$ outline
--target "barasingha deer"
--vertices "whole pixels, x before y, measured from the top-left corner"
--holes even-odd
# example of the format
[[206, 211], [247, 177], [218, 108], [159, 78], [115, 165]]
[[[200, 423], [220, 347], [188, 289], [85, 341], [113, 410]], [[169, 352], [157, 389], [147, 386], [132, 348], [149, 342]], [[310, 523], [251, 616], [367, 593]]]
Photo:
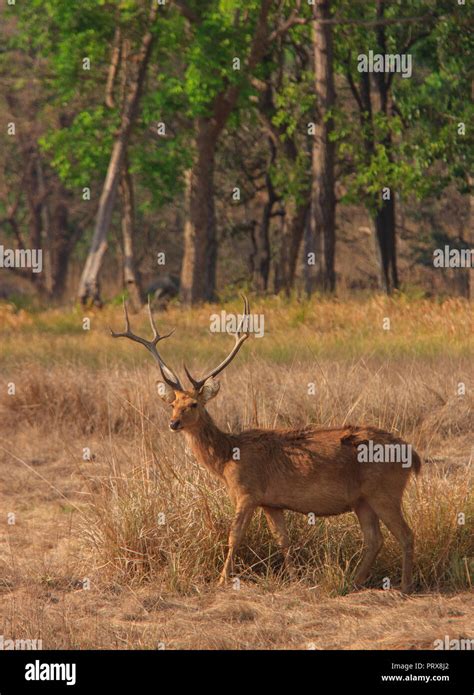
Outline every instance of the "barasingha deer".
[[157, 344], [174, 331], [160, 337], [148, 304], [149, 317], [154, 339], [150, 341], [131, 333], [126, 304], [124, 305], [126, 328], [122, 333], [111, 332], [113, 337], [125, 337], [144, 345], [156, 359], [164, 381], [157, 384], [162, 399], [172, 407], [169, 429], [183, 432], [197, 461], [224, 483], [235, 509], [235, 515], [230, 530], [228, 552], [219, 583], [225, 582], [232, 573], [234, 553], [241, 542], [255, 509], [261, 508], [281, 550], [287, 567], [291, 572], [290, 545], [283, 512], [287, 510], [324, 517], [353, 511], [357, 515], [363, 535], [365, 550], [355, 580], [357, 586], [364, 583], [383, 543], [379, 521], [383, 522], [401, 545], [403, 556], [401, 591], [409, 592], [411, 588], [414, 545], [413, 533], [404, 518], [401, 508], [402, 496], [412, 468], [417, 475], [422, 464], [419, 457], [413, 450], [411, 467], [404, 466], [399, 462], [360, 462], [360, 445], [407, 445], [389, 432], [369, 426], [320, 429], [312, 426], [299, 429], [250, 429], [237, 434], [224, 432], [216, 425], [206, 409], [206, 404], [218, 394], [219, 384], [215, 377], [231, 363], [248, 337], [250, 312], [248, 301], [244, 297], [244, 313], [235, 334], [235, 344], [226, 358], [215, 368], [200, 379], [195, 379], [183, 365], [192, 388], [184, 388], [175, 373], [166, 364], [157, 349]]

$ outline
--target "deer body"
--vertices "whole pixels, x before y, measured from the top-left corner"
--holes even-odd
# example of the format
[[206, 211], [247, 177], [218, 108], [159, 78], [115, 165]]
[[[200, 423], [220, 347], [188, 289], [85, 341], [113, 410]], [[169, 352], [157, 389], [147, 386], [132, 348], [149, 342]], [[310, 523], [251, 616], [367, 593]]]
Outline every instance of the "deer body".
[[[337, 515], [353, 511], [358, 515], [365, 538], [366, 552], [356, 580], [359, 584], [365, 581], [371, 566], [382, 545], [379, 519], [383, 520], [401, 543], [404, 553], [404, 569], [401, 588], [406, 592], [410, 591], [413, 556], [413, 536], [401, 513], [401, 500], [411, 472], [411, 468], [402, 468], [399, 463], [360, 463], [357, 457], [358, 445], [370, 440], [382, 444], [406, 444], [401, 440], [388, 432], [372, 427], [351, 427], [326, 429], [306, 428], [299, 430], [247, 430], [240, 434], [225, 434], [215, 424], [205, 410], [194, 426], [184, 429], [189, 446], [199, 463], [224, 482], [237, 513], [229, 540], [229, 553], [221, 579], [222, 583], [227, 579], [232, 567], [233, 554], [240, 543], [254, 511], [259, 507], [263, 508], [270, 526], [289, 565], [289, 543], [283, 511], [287, 510], [322, 517]], [[421, 462], [415, 451], [413, 457], [413, 469], [418, 474]], [[233, 458], [237, 451], [240, 458]]]
[[230, 461], [225, 467], [224, 478], [229, 489], [235, 487], [253, 497], [257, 504], [290, 510], [306, 514], [312, 512], [318, 516], [336, 515], [352, 510], [359, 499], [376, 496], [381, 487], [401, 493], [409, 477], [408, 469], [401, 477], [399, 464], [359, 463], [355, 441], [398, 442], [391, 434], [372, 428], [348, 428], [266, 431], [252, 430], [234, 438], [236, 446], [242, 448], [241, 461]]
[[[407, 445], [404, 441], [385, 431], [374, 427], [314, 428], [269, 430], [255, 429], [236, 434], [222, 432], [204, 407], [219, 392], [219, 383], [214, 378], [233, 358], [249, 334], [237, 332], [235, 345], [228, 358], [203, 379], [197, 381], [185, 370], [193, 386], [191, 390], [184, 389], [175, 374], [166, 365], [155, 348], [161, 338], [157, 331], [149, 311], [155, 339], [150, 342], [131, 334], [126, 313], [126, 331], [113, 337], [125, 336], [145, 345], [157, 359], [164, 381], [158, 385], [160, 395], [173, 409], [169, 427], [174, 431], [183, 431], [189, 446], [198, 462], [223, 481], [236, 510], [229, 536], [229, 549], [220, 580], [224, 583], [231, 575], [234, 555], [257, 508], [263, 508], [270, 528], [282, 550], [287, 568], [291, 570], [289, 551], [290, 544], [284, 514], [285, 510], [325, 517], [353, 511], [357, 515], [364, 538], [364, 554], [355, 580], [358, 585], [365, 581], [383, 542], [380, 526], [380, 519], [401, 544], [403, 555], [402, 590], [407, 593], [411, 589], [413, 554], [413, 534], [401, 511], [402, 496], [412, 469], [418, 474], [422, 463], [414, 450], [409, 467], [403, 467], [399, 461], [361, 462], [358, 456], [359, 446], [370, 442], [380, 445]], [[245, 301], [245, 316], [250, 311]]]
[[[389, 488], [393, 494], [402, 494], [410, 473], [408, 468], [403, 469], [401, 476], [399, 463], [360, 463], [357, 459], [357, 444], [371, 440], [378, 443], [405, 443], [389, 433], [376, 428], [359, 428], [351, 426], [343, 428], [320, 429], [309, 427], [298, 430], [247, 430], [240, 434], [228, 434], [220, 431], [206, 411], [204, 417], [184, 432], [189, 446], [199, 463], [224, 482], [233, 502], [244, 496], [253, 499], [255, 505], [290, 510], [306, 514], [312, 512], [317, 516], [337, 515], [352, 510], [359, 499], [376, 497], [381, 488]], [[415, 457], [415, 470], [420, 467]]]

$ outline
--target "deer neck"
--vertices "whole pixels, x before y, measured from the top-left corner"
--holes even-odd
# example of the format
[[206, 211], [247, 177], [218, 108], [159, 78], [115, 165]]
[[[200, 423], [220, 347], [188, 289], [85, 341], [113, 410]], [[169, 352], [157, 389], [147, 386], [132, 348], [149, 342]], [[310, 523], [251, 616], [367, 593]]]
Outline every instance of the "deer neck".
[[199, 463], [205, 467], [218, 477], [222, 478], [224, 470], [226, 464], [232, 456], [232, 435], [227, 434], [220, 430], [206, 411], [204, 411], [203, 415], [195, 426], [186, 430], [184, 433], [189, 447]]

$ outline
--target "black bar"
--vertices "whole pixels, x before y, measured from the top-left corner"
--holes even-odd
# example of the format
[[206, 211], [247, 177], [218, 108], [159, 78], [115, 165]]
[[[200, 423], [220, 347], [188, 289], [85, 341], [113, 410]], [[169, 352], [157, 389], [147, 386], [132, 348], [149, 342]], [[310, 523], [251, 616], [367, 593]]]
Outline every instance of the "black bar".
[[[267, 692], [270, 687], [287, 684], [292, 691], [309, 688], [310, 695], [329, 692], [328, 685], [334, 693], [350, 692], [361, 689], [365, 693], [405, 692], [428, 693], [453, 693], [471, 695], [474, 691], [472, 651], [322, 651], [318, 650], [294, 651], [175, 651], [171, 650], [123, 651], [33, 651], [0, 651], [0, 695], [26, 695], [30, 693], [65, 692], [70, 693], [129, 692], [133, 695], [159, 692], [164, 689], [189, 687], [192, 692], [199, 688], [226, 690], [229, 682], [243, 691], [261, 686]], [[65, 681], [25, 680], [26, 673], [35, 677], [62, 676]], [[51, 670], [50, 664], [59, 665]]]

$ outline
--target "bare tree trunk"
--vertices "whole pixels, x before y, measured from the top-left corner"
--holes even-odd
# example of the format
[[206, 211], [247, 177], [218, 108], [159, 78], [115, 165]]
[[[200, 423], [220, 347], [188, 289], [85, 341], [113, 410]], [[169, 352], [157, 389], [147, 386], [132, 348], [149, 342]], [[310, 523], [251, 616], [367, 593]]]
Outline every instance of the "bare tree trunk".
[[[380, 208], [380, 198], [377, 202], [379, 207], [374, 220], [375, 235], [378, 246], [381, 288], [388, 294], [399, 287], [396, 248], [396, 225], [394, 191], [390, 189], [390, 199], [383, 199]], [[374, 73], [379, 99], [379, 110], [386, 118], [388, 115], [389, 83], [385, 73]], [[378, 48], [382, 54], [386, 54], [385, 26], [379, 25], [376, 30]], [[391, 159], [392, 143], [390, 131], [382, 141], [390, 160]], [[385, 9], [385, 0], [377, 0], [377, 18], [383, 20]]]
[[306, 222], [310, 207], [310, 203], [308, 199], [307, 201], [295, 204], [293, 200], [285, 211], [285, 217], [283, 225], [283, 231], [280, 249], [278, 266], [277, 281], [274, 288], [276, 293], [283, 289], [288, 296], [294, 287], [296, 274], [296, 269], [302, 241], [304, 234]]
[[41, 246], [43, 250], [43, 259], [44, 257], [43, 270], [44, 275], [43, 284], [44, 288], [47, 294], [51, 295], [53, 287], [52, 276], [52, 255], [53, 241], [50, 212], [47, 198], [48, 194], [41, 158], [38, 152], [36, 162], [36, 168], [38, 184], [38, 189], [41, 201], [42, 201], [40, 211], [42, 231], [42, 239]]
[[[23, 154], [28, 171], [25, 183], [25, 194], [29, 210], [30, 226], [30, 237], [29, 242], [31, 248], [43, 250], [43, 234], [44, 226], [43, 207], [46, 197], [46, 191], [41, 189], [39, 177], [38, 160], [39, 155], [35, 146], [26, 146], [23, 150]], [[45, 277], [43, 272], [34, 274], [31, 270], [29, 273], [30, 279], [36, 288], [41, 294], [45, 293]]]
[[[376, 251], [379, 269], [379, 287], [389, 295], [393, 288], [398, 286], [398, 275], [396, 259], [396, 233], [395, 204], [393, 191], [390, 191], [390, 199], [380, 201], [381, 191], [374, 202], [375, 212], [371, 213]], [[359, 84], [359, 102], [361, 127], [365, 135], [364, 141], [368, 166], [375, 151], [375, 136], [373, 126], [372, 96], [370, 78], [367, 73], [361, 73]], [[387, 94], [384, 75], [378, 79], [378, 86], [380, 102], [380, 108], [387, 110]], [[385, 144], [389, 149], [391, 145], [390, 140], [386, 140]]]
[[[474, 237], [474, 177], [468, 174], [467, 179], [470, 190], [468, 197], [468, 208], [466, 224], [466, 230], [461, 232], [461, 242], [462, 248], [470, 249], [473, 247]], [[461, 275], [461, 290], [462, 294], [466, 299], [471, 300], [473, 293], [473, 277], [474, 271], [472, 267], [468, 267], [460, 271]]]
[[390, 191], [390, 199], [382, 201], [382, 205], [376, 212], [374, 220], [374, 228], [379, 260], [380, 276], [380, 284], [382, 289], [388, 294], [399, 287], [396, 256], [396, 234], [395, 203], [393, 191]]
[[108, 108], [115, 108], [114, 91], [114, 86], [119, 67], [122, 52], [121, 49], [121, 31], [120, 26], [117, 26], [115, 31], [112, 51], [112, 55], [107, 78], [105, 98], [105, 102]]
[[[70, 223], [67, 203], [61, 201], [52, 209], [51, 222], [52, 236], [51, 259], [51, 294], [54, 299], [61, 299], [64, 295], [66, 288], [70, 258], [76, 244], [82, 233], [82, 228], [73, 228]], [[70, 196], [63, 190], [63, 195]]]
[[[133, 312], [138, 312], [143, 304], [143, 294], [140, 277], [135, 258], [135, 207], [133, 181], [130, 172], [128, 155], [126, 150], [122, 160], [119, 185], [121, 198], [121, 221], [123, 248], [123, 276], [124, 288], [128, 293]], [[115, 104], [114, 91], [115, 84], [119, 69], [121, 73], [120, 96], [120, 104], [122, 111], [125, 106], [129, 81], [129, 72], [130, 41], [127, 37], [122, 40], [122, 34], [119, 25], [115, 32], [111, 58], [108, 74], [105, 97], [105, 102], [108, 108], [114, 108]]]
[[[396, 225], [394, 191], [390, 190], [390, 199], [383, 198], [381, 190], [369, 208], [373, 226], [375, 244], [379, 268], [379, 284], [382, 290], [389, 294], [399, 287], [396, 246]], [[373, 122], [372, 93], [370, 77], [368, 73], [360, 73], [358, 89], [347, 72], [349, 84], [359, 108], [359, 115], [362, 131], [364, 135], [364, 144], [366, 155], [366, 162], [368, 167], [375, 152], [375, 138]], [[376, 73], [376, 84], [379, 100], [379, 112], [386, 116], [388, 112], [389, 85], [384, 73]], [[379, 27], [377, 34], [380, 52], [385, 53], [384, 27]], [[383, 141], [389, 157], [391, 156], [392, 142], [389, 134]], [[378, 18], [383, 18], [383, 2], [378, 1]]]
[[[468, 180], [470, 188], [471, 188], [469, 196], [469, 203], [468, 226], [465, 240], [469, 248], [474, 247], [474, 176], [469, 175]], [[470, 301], [473, 297], [474, 283], [473, 276], [474, 270], [471, 268], [467, 268], [467, 289], [466, 296]]]
[[315, 290], [318, 277], [318, 267], [316, 261], [320, 256], [321, 251], [318, 247], [318, 239], [315, 233], [314, 224], [314, 217], [308, 214], [304, 230], [304, 286], [306, 295], [309, 297]]
[[89, 220], [81, 221], [80, 225], [72, 223], [69, 216], [70, 203], [73, 197], [71, 193], [66, 188], [59, 184], [55, 190], [55, 196], [51, 204], [49, 225], [51, 230], [50, 263], [50, 293], [53, 299], [59, 300], [63, 297], [66, 289], [70, 260], [77, 243], [83, 234]]
[[[217, 256], [217, 245], [214, 200], [214, 170], [216, 150], [220, 134], [237, 102], [240, 91], [240, 86], [234, 84], [218, 94], [210, 106], [211, 116], [198, 118], [196, 122], [196, 157], [190, 173], [189, 184], [189, 214], [185, 223], [184, 236], [184, 252], [181, 273], [181, 295], [184, 302], [189, 304], [201, 301], [209, 301], [214, 299]], [[246, 69], [251, 72], [262, 58], [267, 47], [267, 20], [272, 0], [262, 0], [258, 19], [247, 62]]]
[[121, 138], [115, 142], [100, 200], [93, 237], [89, 253], [80, 280], [78, 292], [78, 299], [85, 305], [89, 299], [98, 306], [102, 306], [99, 283], [99, 274], [107, 247], [107, 235], [115, 202], [118, 179], [122, 159], [125, 149], [125, 141]]
[[214, 171], [217, 136], [213, 123], [208, 118], [199, 118], [197, 124], [196, 159], [192, 168], [187, 174], [187, 191], [186, 218], [184, 233], [184, 253], [181, 274], [181, 292], [184, 302], [191, 304], [201, 300], [211, 301], [214, 295], [217, 247], [216, 238], [214, 201]]
[[268, 281], [270, 270], [270, 227], [271, 213], [274, 202], [271, 198], [268, 198], [264, 205], [261, 222], [256, 224], [252, 229], [251, 236], [253, 251], [250, 257], [250, 262], [254, 288], [258, 293], [266, 292], [268, 288]]
[[143, 37], [137, 60], [137, 68], [135, 77], [130, 82], [130, 87], [123, 109], [120, 128], [113, 147], [106, 177], [100, 199], [94, 232], [89, 253], [81, 277], [78, 290], [78, 299], [84, 304], [89, 300], [101, 306], [99, 283], [99, 275], [104, 255], [107, 248], [107, 235], [115, 202], [122, 162], [127, 149], [139, 102], [153, 44], [153, 36], [151, 28], [156, 18], [158, 7], [156, 1], [152, 0], [148, 20], [148, 28]]
[[133, 311], [138, 312], [143, 304], [143, 294], [141, 286], [140, 277], [136, 266], [134, 248], [134, 223], [135, 213], [133, 183], [129, 169], [128, 158], [125, 156], [122, 164], [120, 186], [122, 209], [123, 266], [124, 285], [128, 293]]
[[298, 257], [310, 208], [309, 200], [297, 205], [294, 213], [291, 219], [289, 248], [288, 255], [288, 271], [286, 281], [286, 291], [288, 295], [294, 287]]
[[270, 171], [276, 157], [276, 147], [271, 137], [269, 137], [268, 142], [270, 151], [270, 155], [265, 174], [266, 197], [263, 208], [261, 220], [260, 224], [256, 224], [252, 231], [253, 252], [251, 256], [251, 263], [253, 278], [253, 284], [257, 292], [266, 292], [268, 288], [268, 282], [270, 271], [271, 256], [270, 235], [270, 226], [274, 204], [277, 200], [277, 196], [272, 183]]
[[330, 138], [334, 125], [332, 117], [329, 115], [335, 104], [332, 33], [331, 25], [317, 21], [331, 19], [330, 0], [316, 0], [313, 27], [315, 86], [318, 114], [315, 126], [313, 164], [312, 212], [314, 223], [314, 231], [321, 239], [323, 257], [322, 268], [322, 290], [331, 292], [335, 290], [335, 180], [334, 171], [335, 145]]

